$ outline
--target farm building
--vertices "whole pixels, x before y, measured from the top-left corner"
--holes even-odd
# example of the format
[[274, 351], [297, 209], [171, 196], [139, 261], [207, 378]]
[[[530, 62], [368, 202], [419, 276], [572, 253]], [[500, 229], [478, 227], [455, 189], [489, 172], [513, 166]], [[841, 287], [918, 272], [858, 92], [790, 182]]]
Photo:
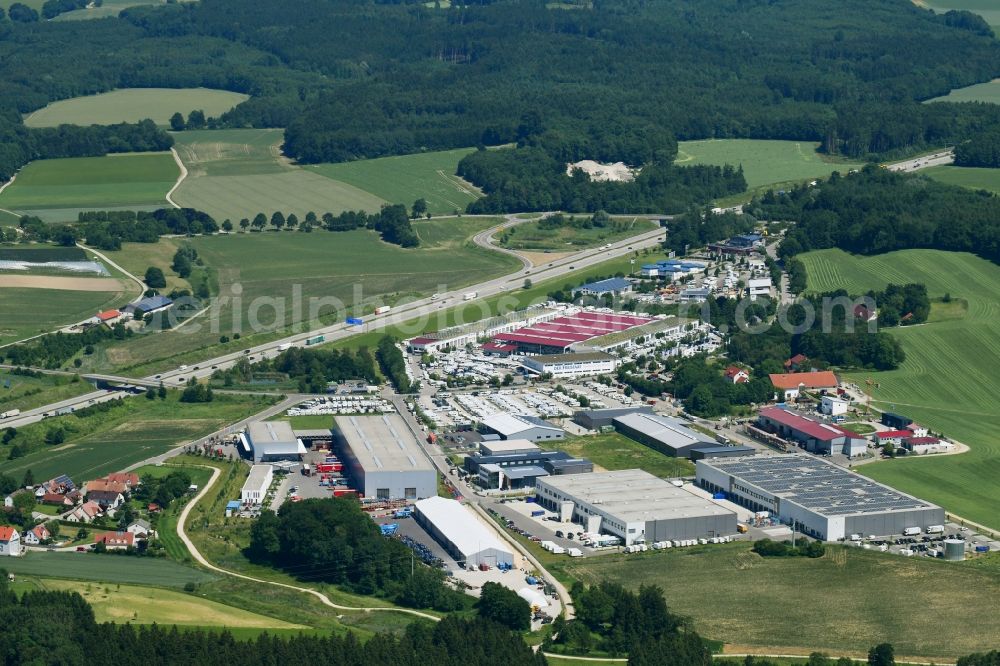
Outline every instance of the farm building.
[[717, 446], [718, 442], [690, 428], [682, 421], [669, 417], [638, 412], [614, 418], [613, 423], [617, 431], [638, 442], [668, 456], [684, 458], [689, 458], [693, 449]]
[[529, 371], [538, 374], [551, 373], [554, 378], [589, 376], [614, 372], [618, 364], [616, 357], [602, 352], [558, 354], [530, 356], [523, 359], [522, 364]]
[[700, 460], [696, 464], [697, 484], [711, 492], [724, 492], [729, 500], [755, 511], [767, 511], [782, 522], [817, 538], [829, 541], [844, 539], [851, 534], [886, 536], [902, 534], [905, 528], [921, 528], [944, 523], [944, 509], [875, 482], [817, 457], [802, 454]]
[[732, 511], [642, 470], [634, 469], [581, 475], [544, 477], [536, 480], [536, 501], [542, 506], [557, 513], [563, 521], [572, 521], [581, 524], [587, 532], [611, 534], [621, 538], [625, 544], [680, 539], [703, 538], [737, 533], [736, 514]]
[[335, 416], [335, 441], [344, 461], [346, 469], [354, 481], [356, 489], [367, 498], [382, 499], [418, 499], [437, 495], [437, 473], [421, 449], [415, 436], [397, 413], [367, 416]]
[[913, 420], [907, 417], [897, 414], [889, 412], [883, 412], [881, 416], [880, 422], [884, 425], [891, 429], [900, 430], [906, 428], [913, 423]]
[[508, 455], [521, 454], [533, 454], [539, 452], [539, 447], [530, 441], [519, 439], [503, 440], [497, 439], [495, 440], [485, 440], [480, 443], [480, 454], [486, 456]]
[[850, 403], [849, 401], [831, 396], [822, 396], [820, 406], [820, 411], [824, 414], [832, 416], [842, 415], [847, 413]]
[[273, 480], [273, 466], [264, 464], [256, 464], [251, 467], [249, 475], [242, 487], [241, 492], [241, 502], [245, 505], [258, 505], [262, 504], [266, 496], [268, 490]]
[[835, 373], [828, 371], [809, 372], [770, 374], [769, 377], [773, 385], [779, 393], [779, 398], [786, 401], [798, 398], [802, 390], [811, 390], [834, 389], [839, 385]]
[[169, 308], [173, 302], [170, 298], [159, 295], [146, 297], [134, 304], [129, 304], [122, 310], [127, 313], [133, 313], [137, 312], [143, 315], [154, 313]]
[[598, 296], [609, 294], [616, 296], [631, 292], [632, 288], [632, 283], [628, 280], [624, 278], [610, 278], [594, 282], [584, 284], [577, 288], [577, 291], [585, 295]]
[[640, 413], [653, 414], [652, 408], [648, 406], [641, 406], [639, 407], [613, 408], [581, 410], [573, 414], [572, 421], [578, 425], [589, 430], [597, 430], [608, 427], [613, 426], [613, 420], [618, 417], [634, 413]]
[[902, 447], [911, 454], [918, 455], [923, 455], [933, 453], [946, 453], [954, 450], [954, 444], [935, 437], [928, 437], [910, 437], [902, 441]]
[[518, 415], [502, 412], [483, 418], [482, 425], [488, 430], [495, 433], [505, 440], [514, 439], [522, 439], [536, 442], [550, 440], [562, 440], [565, 434], [563, 430], [539, 418], [526, 415]]
[[792, 440], [809, 452], [820, 454], [842, 454], [852, 458], [865, 454], [867, 450], [867, 440], [858, 434], [834, 424], [817, 421], [780, 407], [771, 407], [760, 410], [758, 417], [759, 428], [774, 433], [785, 439]]
[[300, 461], [306, 451], [301, 439], [297, 438], [289, 423], [285, 421], [257, 421], [249, 424], [245, 432], [241, 433], [240, 438], [241, 445], [244, 450], [252, 455], [254, 463], [283, 461], [281, 460]]
[[96, 317], [98, 323], [112, 327], [121, 320], [124, 315], [122, 312], [116, 309], [99, 312]]
[[415, 502], [414, 519], [435, 538], [456, 561], [467, 566], [477, 567], [482, 564], [489, 566], [513, 566], [514, 561], [513, 552], [496, 533], [456, 500], [433, 496]]
[[910, 430], [888, 430], [874, 433], [873, 437], [876, 443], [880, 446], [889, 443], [897, 446], [901, 445], [902, 441], [913, 436]]

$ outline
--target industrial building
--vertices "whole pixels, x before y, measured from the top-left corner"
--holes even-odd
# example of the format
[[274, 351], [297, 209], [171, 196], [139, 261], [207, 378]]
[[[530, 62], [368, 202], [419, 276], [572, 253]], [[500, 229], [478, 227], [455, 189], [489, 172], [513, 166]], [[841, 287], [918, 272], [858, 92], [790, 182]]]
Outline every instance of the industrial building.
[[747, 281], [747, 287], [746, 285], [747, 294], [751, 299], [755, 299], [758, 296], [766, 297], [770, 295], [772, 284], [771, 278], [767, 277], [768, 278], [752, 278]]
[[834, 424], [817, 421], [780, 407], [771, 407], [760, 410], [758, 417], [759, 428], [795, 442], [807, 451], [819, 454], [841, 454], [852, 458], [864, 455], [867, 451], [868, 440], [852, 431]]
[[471, 512], [455, 500], [432, 496], [415, 503], [414, 518], [459, 563], [469, 567], [477, 567], [481, 565], [505, 567], [513, 566], [513, 552], [497, 535]]
[[573, 345], [612, 333], [620, 333], [639, 326], [653, 322], [653, 318], [629, 314], [618, 314], [583, 310], [560, 316], [548, 321], [537, 323], [493, 336], [494, 342], [516, 345], [521, 354], [558, 354], [567, 352]]
[[483, 418], [482, 423], [484, 428], [500, 436], [503, 440], [520, 439], [534, 442], [559, 440], [563, 439], [565, 433], [562, 429], [537, 417], [525, 415], [518, 415], [502, 412]]
[[598, 430], [613, 426], [613, 420], [618, 417], [634, 413], [640, 413], [653, 414], [652, 407], [646, 406], [639, 407], [613, 408], [582, 410], [575, 412], [572, 417], [572, 421], [578, 425], [589, 430]]
[[557, 513], [563, 521], [572, 521], [583, 525], [587, 532], [611, 534], [621, 538], [626, 546], [639, 542], [653, 542], [678, 539], [706, 538], [734, 534], [737, 530], [737, 517], [733, 511], [641, 470], [635, 469], [582, 475], [542, 477], [536, 480], [536, 501], [545, 508]]
[[584, 284], [575, 290], [585, 295], [598, 296], [602, 296], [606, 294], [611, 294], [615, 296], [619, 296], [632, 290], [632, 283], [628, 280], [624, 278], [611, 278]]
[[817, 457], [803, 454], [794, 454], [730, 459], [720, 458], [696, 462], [697, 484], [711, 492], [724, 492], [729, 500], [755, 511], [767, 511], [782, 522], [816, 538], [831, 541], [843, 539], [852, 534], [885, 536], [900, 535], [907, 528], [921, 528], [944, 523], [946, 514], [942, 508], [873, 481]]
[[240, 434], [240, 444], [244, 451], [252, 456], [254, 463], [284, 461], [300, 461], [306, 452], [305, 448], [301, 440], [296, 436], [289, 423], [285, 421], [257, 421], [249, 424], [245, 432]]
[[538, 453], [540, 450], [538, 446], [530, 441], [522, 439], [500, 440], [502, 439], [490, 440], [485, 439], [479, 443], [480, 450], [480, 454], [484, 456], [490, 456]]
[[601, 374], [612, 373], [617, 369], [619, 359], [606, 353], [600, 352], [557, 354], [531, 356], [523, 358], [522, 365], [529, 371], [539, 375], [549, 373], [556, 378], [589, 376]]
[[338, 450], [357, 489], [364, 497], [378, 499], [408, 499], [413, 500], [437, 495], [437, 472], [420, 448], [416, 438], [397, 413], [368, 416], [338, 416], [334, 418], [335, 428], [334, 435]]
[[262, 504], [266, 496], [268, 490], [273, 480], [273, 466], [264, 464], [260, 465], [256, 464], [251, 467], [250, 473], [241, 490], [241, 501], [243, 505], [258, 505]]
[[724, 457], [738, 457], [755, 455], [756, 451], [753, 447], [743, 446], [731, 446], [720, 445], [714, 446], [699, 447], [691, 450], [690, 455], [690, 460], [695, 461], [705, 459]]
[[463, 468], [470, 474], [478, 477], [481, 485], [488, 489], [514, 489], [533, 486], [537, 477], [589, 473], [593, 471], [593, 463], [588, 460], [574, 457], [562, 451], [542, 451], [537, 449], [533, 451], [487, 455], [466, 456]]
[[706, 264], [702, 262], [692, 261], [684, 261], [676, 259], [667, 259], [651, 264], [645, 264], [641, 266], [640, 273], [641, 277], [654, 278], [667, 278], [674, 282], [684, 276], [697, 273], [705, 270]]
[[475, 322], [447, 328], [409, 340], [407, 344], [410, 351], [419, 353], [436, 351], [446, 348], [457, 348], [469, 344], [476, 344], [480, 338], [488, 338], [501, 333], [506, 333], [555, 319], [564, 313], [559, 310], [537, 306]]
[[699, 448], [709, 448], [718, 446], [718, 442], [711, 438], [689, 428], [683, 421], [665, 416], [637, 412], [614, 418], [613, 423], [617, 431], [638, 442], [668, 456], [684, 458], [690, 458], [692, 450]]
[[850, 402], [833, 396], [822, 396], [820, 407], [820, 411], [824, 414], [831, 416], [837, 416], [846, 414], [849, 408]]

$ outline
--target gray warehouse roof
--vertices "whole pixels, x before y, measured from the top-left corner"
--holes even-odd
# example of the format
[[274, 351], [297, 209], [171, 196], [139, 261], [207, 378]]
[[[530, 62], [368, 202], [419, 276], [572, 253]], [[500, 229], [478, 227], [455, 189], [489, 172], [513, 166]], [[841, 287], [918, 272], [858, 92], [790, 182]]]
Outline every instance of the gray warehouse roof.
[[684, 422], [673, 418], [652, 414], [637, 412], [614, 418], [614, 422], [622, 424], [663, 443], [674, 449], [681, 449], [695, 445], [705, 445], [716, 446], [717, 442], [693, 430]]
[[583, 503], [589, 504], [625, 522], [651, 521], [710, 516], [733, 515], [732, 511], [639, 469], [544, 477], [536, 480], [536, 489], [548, 486]]
[[415, 437], [398, 414], [386, 414], [375, 416], [337, 416], [334, 421], [364, 472], [398, 471], [435, 471], [430, 462], [420, 450]]
[[305, 450], [296, 436], [289, 423], [285, 421], [256, 421], [250, 423], [247, 428], [249, 442], [257, 459], [262, 455], [287, 455], [304, 454]]
[[738, 478], [748, 485], [753, 485], [771, 494], [827, 516], [846, 515], [939, 507], [881, 484], [811, 455], [794, 454], [786, 455], [733, 458], [719, 458], [697, 461], [697, 466], [706, 466]]
[[547, 428], [563, 432], [557, 427], [539, 418], [526, 415], [516, 415], [502, 412], [482, 418], [482, 422], [486, 427], [495, 431], [506, 437], [510, 437], [524, 431], [537, 427]]

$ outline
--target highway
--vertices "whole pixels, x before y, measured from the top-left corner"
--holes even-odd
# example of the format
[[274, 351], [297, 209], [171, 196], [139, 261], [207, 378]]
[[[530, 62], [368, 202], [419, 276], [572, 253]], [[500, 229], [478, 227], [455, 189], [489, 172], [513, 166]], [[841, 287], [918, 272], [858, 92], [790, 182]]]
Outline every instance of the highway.
[[[414, 301], [397, 307], [382, 315], [365, 317], [363, 326], [349, 326], [343, 322], [303, 333], [293, 335], [203, 361], [189, 367], [184, 365], [161, 373], [140, 378], [131, 378], [112, 375], [86, 375], [93, 378], [157, 386], [161, 381], [169, 387], [178, 387], [190, 378], [205, 379], [218, 370], [227, 369], [243, 358], [256, 361], [276, 356], [285, 345], [303, 347], [307, 339], [320, 335], [330, 342], [439, 313], [443, 314], [446, 310], [521, 289], [526, 278], [536, 283], [555, 278], [646, 248], [658, 246], [666, 235], [662, 227], [600, 248], [584, 250], [544, 265], [534, 265], [522, 258], [522, 268], [508, 275]], [[55, 414], [57, 410], [82, 408], [94, 403], [121, 397], [122, 392], [101, 390], [23, 412], [16, 417], [0, 421], [0, 427], [21, 427]], [[498, 251], [506, 251], [495, 247], [490, 240], [497, 230], [523, 221], [508, 218], [503, 224], [480, 233], [474, 239], [477, 244]], [[466, 295], [473, 292], [477, 295], [466, 301]]]
[[911, 172], [935, 166], [947, 165], [954, 162], [954, 153], [952, 148], [928, 155], [922, 156], [886, 165], [890, 171], [904, 172]]

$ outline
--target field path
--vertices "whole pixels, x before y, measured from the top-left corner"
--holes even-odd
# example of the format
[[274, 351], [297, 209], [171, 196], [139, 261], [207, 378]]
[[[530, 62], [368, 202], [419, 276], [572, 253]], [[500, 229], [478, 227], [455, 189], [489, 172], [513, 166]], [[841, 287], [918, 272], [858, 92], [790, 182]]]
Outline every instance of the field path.
[[175, 148], [171, 146], [170, 151], [176, 164], [179, 168], [180, 172], [176, 182], [170, 190], [166, 193], [165, 198], [174, 208], [182, 208], [172, 198], [173, 194], [187, 177], [188, 175], [188, 171]]
[[119, 271], [130, 279], [138, 286], [139, 292], [137, 296], [132, 301], [133, 303], [141, 300], [146, 289], [146, 285], [143, 281], [120, 265], [112, 260], [103, 253], [77, 242], [77, 246], [84, 250], [92, 253]]
[[212, 571], [225, 575], [250, 581], [297, 591], [314, 596], [327, 606], [339, 610], [359, 612], [365, 612], [386, 611], [403, 613], [438, 622], [441, 618], [416, 610], [394, 607], [355, 607], [340, 605], [333, 602], [323, 593], [309, 588], [256, 578], [224, 569], [209, 562], [200, 552], [185, 532], [185, 524], [191, 510], [207, 493], [215, 483], [220, 475], [220, 468], [204, 465], [197, 466], [212, 470], [212, 476], [197, 495], [184, 507], [178, 519], [177, 526], [177, 532], [178, 536], [198, 563]]

